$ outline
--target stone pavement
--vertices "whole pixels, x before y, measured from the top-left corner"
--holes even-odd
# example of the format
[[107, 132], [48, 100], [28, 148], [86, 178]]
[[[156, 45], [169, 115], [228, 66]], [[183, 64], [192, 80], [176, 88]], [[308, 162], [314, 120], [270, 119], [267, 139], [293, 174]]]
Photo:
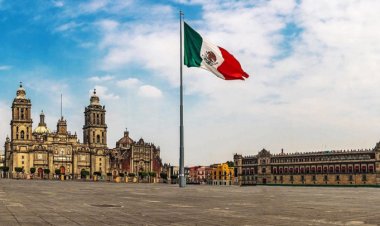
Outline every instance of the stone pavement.
[[195, 185], [180, 189], [175, 185], [159, 184], [121, 184], [101, 182], [85, 182], [67, 181], [21, 180], [0, 179], [0, 225], [89, 225], [93, 226], [102, 225], [380, 225], [380, 188], [307, 187], [274, 187], [266, 186], [244, 187], [233, 186], [229, 187], [222, 187], [202, 185]]

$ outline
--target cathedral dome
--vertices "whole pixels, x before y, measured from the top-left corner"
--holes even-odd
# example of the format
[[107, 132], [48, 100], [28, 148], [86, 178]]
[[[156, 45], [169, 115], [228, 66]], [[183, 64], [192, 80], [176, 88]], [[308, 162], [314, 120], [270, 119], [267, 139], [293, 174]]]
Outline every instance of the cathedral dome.
[[40, 121], [37, 128], [33, 131], [35, 132], [33, 133], [44, 134], [52, 132], [47, 128], [47, 126], [45, 122], [45, 116], [42, 110], [40, 116]]
[[20, 81], [20, 86], [18, 90], [17, 91], [16, 95], [16, 99], [25, 99], [26, 97], [26, 93], [24, 88], [23, 87], [21, 82]]
[[45, 126], [38, 126], [34, 131], [34, 133], [44, 134], [52, 132]]

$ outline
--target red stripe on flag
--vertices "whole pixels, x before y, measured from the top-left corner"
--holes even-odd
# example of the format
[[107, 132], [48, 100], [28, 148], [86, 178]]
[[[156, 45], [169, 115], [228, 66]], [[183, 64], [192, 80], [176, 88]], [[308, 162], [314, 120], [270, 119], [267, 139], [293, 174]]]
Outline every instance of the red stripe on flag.
[[249, 76], [242, 68], [240, 64], [235, 58], [234, 56], [224, 49], [220, 47], [218, 47], [220, 50], [224, 59], [224, 61], [217, 69], [225, 78], [227, 80], [234, 80], [238, 79], [243, 80], [249, 77]]

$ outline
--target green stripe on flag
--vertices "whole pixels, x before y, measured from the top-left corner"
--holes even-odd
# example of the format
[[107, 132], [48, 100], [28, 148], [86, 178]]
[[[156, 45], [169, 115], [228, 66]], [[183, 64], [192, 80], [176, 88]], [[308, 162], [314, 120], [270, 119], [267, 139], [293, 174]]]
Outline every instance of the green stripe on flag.
[[189, 67], [200, 67], [202, 60], [200, 53], [203, 40], [201, 36], [186, 23], [184, 21], [184, 64], [188, 66]]

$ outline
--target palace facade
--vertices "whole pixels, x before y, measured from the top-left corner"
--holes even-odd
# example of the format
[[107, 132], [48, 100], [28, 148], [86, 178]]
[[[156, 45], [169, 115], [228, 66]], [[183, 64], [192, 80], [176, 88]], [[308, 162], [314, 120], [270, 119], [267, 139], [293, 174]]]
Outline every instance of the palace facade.
[[380, 185], [380, 143], [377, 143], [375, 148], [363, 150], [346, 150], [315, 152], [293, 153], [284, 153], [282, 149], [281, 154], [272, 154], [263, 148], [257, 155], [247, 156], [243, 156], [239, 154], [234, 155], [235, 184], [242, 185], [268, 184], [287, 185], [295, 184], [316, 185]]
[[12, 119], [10, 123], [11, 130], [10, 137], [6, 137], [5, 148], [5, 165], [9, 167], [11, 173], [15, 174], [16, 168], [21, 168], [23, 173], [30, 174], [31, 167], [35, 169], [38, 176], [43, 177], [46, 172], [50, 171], [49, 175], [44, 176], [51, 176], [59, 170], [59, 174], [64, 175], [68, 178], [75, 178], [80, 177], [82, 171], [88, 171], [91, 176], [94, 172], [98, 172], [104, 175], [109, 171], [109, 151], [107, 147], [107, 125], [105, 121], [105, 116], [106, 112], [105, 107], [101, 105], [95, 90], [90, 99], [90, 103], [85, 109], [84, 114], [85, 122], [83, 128], [83, 143], [79, 142], [77, 134], [73, 134], [67, 130], [67, 122], [62, 115], [58, 120], [55, 131], [50, 130], [45, 122], [45, 114], [41, 112], [38, 125], [33, 131], [32, 108], [31, 100], [26, 97], [26, 92], [21, 83], [12, 104]]

